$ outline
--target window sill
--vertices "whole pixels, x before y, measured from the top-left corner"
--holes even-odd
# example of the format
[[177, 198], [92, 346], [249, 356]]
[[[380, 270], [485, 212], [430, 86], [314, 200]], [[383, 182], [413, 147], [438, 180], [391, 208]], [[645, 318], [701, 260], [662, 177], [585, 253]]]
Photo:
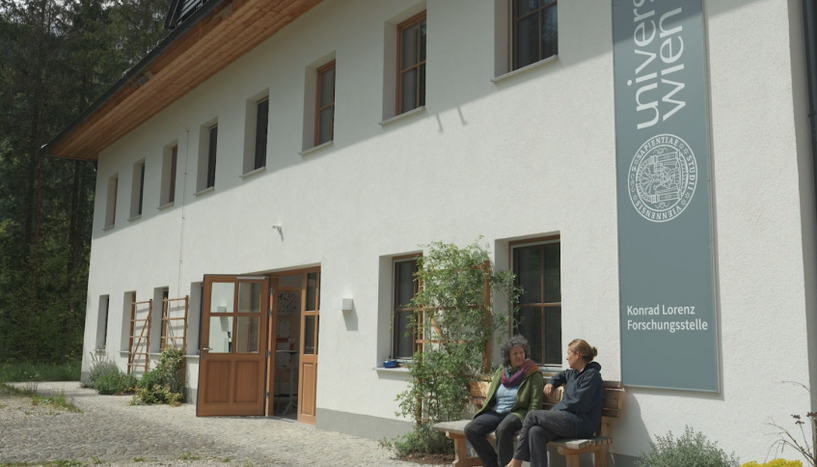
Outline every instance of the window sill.
[[558, 60], [558, 55], [554, 55], [547, 58], [518, 69], [511, 71], [491, 79], [492, 82], [496, 83], [515, 76], [556, 61]]
[[299, 155], [304, 156], [305, 156], [312, 153], [333, 145], [333, 141], [330, 140], [330, 141], [308, 149], [306, 149], [299, 153]]
[[373, 370], [378, 372], [391, 373], [402, 373], [407, 374], [409, 373], [409, 369], [404, 367], [390, 368], [378, 367], [374, 367]]
[[106, 226], [101, 230], [105, 231], [112, 230], [115, 226], [115, 224], [111, 224], [111, 225]]
[[169, 202], [169, 203], [162, 205], [157, 208], [159, 210], [163, 210], [174, 205], [174, 202]]
[[243, 179], [251, 176], [265, 171], [267, 167], [263, 166], [259, 168], [246, 173], [239, 175], [239, 177]]
[[198, 196], [206, 194], [210, 192], [214, 191], [214, 186], [212, 186], [207, 188], [206, 188], [194, 193], [194, 196]]
[[426, 111], [426, 106], [422, 106], [403, 113], [379, 122], [379, 125], [384, 126], [415, 114], [422, 113]]
[[133, 216], [129, 218], [128, 219], [129, 222], [131, 222], [139, 219], [143, 216], [140, 214]]

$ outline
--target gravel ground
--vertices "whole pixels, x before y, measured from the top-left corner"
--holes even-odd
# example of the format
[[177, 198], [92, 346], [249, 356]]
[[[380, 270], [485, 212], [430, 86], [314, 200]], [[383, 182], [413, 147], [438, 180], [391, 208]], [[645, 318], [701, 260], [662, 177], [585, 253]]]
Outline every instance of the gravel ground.
[[241, 466], [392, 466], [417, 467], [417, 464], [392, 459], [392, 454], [378, 447], [375, 441], [344, 434], [319, 430], [290, 420], [258, 417], [231, 417], [197, 418], [192, 403], [175, 408], [163, 405], [151, 406], [128, 406], [131, 396], [99, 396], [94, 390], [80, 388], [77, 382], [61, 383], [36, 383], [38, 392], [47, 396], [61, 390], [67, 399], [81, 409], [83, 413], [74, 413], [46, 406], [34, 406], [28, 398], [0, 396], [0, 463], [40, 463], [66, 460], [114, 466], [161, 466], [212, 467]]

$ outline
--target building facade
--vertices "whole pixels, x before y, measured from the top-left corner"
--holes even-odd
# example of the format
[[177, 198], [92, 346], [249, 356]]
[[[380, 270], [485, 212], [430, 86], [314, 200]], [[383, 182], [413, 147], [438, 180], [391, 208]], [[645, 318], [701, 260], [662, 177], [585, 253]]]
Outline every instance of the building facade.
[[[597, 346], [604, 379], [623, 380], [618, 226], [613, 24], [614, 1], [411, 0], [282, 2], [273, 13], [258, 2], [209, 2], [178, 24], [161, 69], [132, 76], [126, 97], [109, 100], [48, 148], [55, 155], [96, 159], [98, 166], [83, 370], [88, 371], [91, 352], [101, 352], [127, 370], [142, 371], [130, 336], [140, 334], [149, 300], [153, 300], [148, 357], [154, 365], [167, 330], [161, 325], [162, 299], [189, 297], [186, 349], [187, 385], [201, 415], [277, 413], [275, 398], [288, 401], [296, 391], [299, 418], [320, 428], [379, 438], [409, 431], [410, 421], [396, 416], [395, 396], [406, 388], [406, 370], [383, 368], [383, 361], [409, 354], [411, 343], [396, 335], [414, 258], [433, 240], [465, 245], [477, 239], [490, 247], [495, 269], [514, 269], [526, 291], [527, 334], [544, 369], [561, 369], [566, 343], [578, 336]], [[628, 387], [623, 418], [613, 422], [615, 465], [631, 465], [655, 435], [694, 426], [745, 462], [765, 459], [773, 440], [767, 422], [790, 423], [790, 414], [815, 410], [808, 393], [791, 381], [815, 388], [815, 195], [809, 121], [804, 3], [792, 0], [702, 0], [710, 164], [711, 213], [718, 391]], [[217, 44], [235, 40], [229, 31], [244, 24], [258, 43], [245, 52], [232, 54]], [[111, 134], [109, 140], [73, 153], [64, 147], [92, 132]], [[252, 7], [256, 18], [287, 18], [272, 35], [242, 17]], [[188, 80], [152, 84], [172, 71]], [[678, 363], [667, 358], [660, 369], [670, 374]], [[225, 413], [213, 406], [233, 397]]]

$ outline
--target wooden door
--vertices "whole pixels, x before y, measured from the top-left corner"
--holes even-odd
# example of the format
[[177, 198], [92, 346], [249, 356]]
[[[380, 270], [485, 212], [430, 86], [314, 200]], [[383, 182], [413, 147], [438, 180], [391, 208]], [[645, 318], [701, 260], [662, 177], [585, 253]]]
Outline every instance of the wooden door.
[[267, 334], [266, 371], [267, 376], [266, 395], [267, 395], [264, 414], [267, 416], [273, 415], [274, 409], [274, 394], [276, 375], [276, 332], [278, 300], [277, 297], [279, 285], [279, 278], [271, 278], [269, 281], [269, 289], [268, 310], [266, 311], [268, 318]]
[[268, 279], [264, 277], [218, 276], [205, 276], [202, 314], [200, 363], [197, 416], [256, 416], [264, 414], [266, 381], [268, 309]]
[[316, 396], [318, 367], [320, 303], [320, 270], [304, 273], [302, 292], [302, 307], [300, 333], [299, 377], [298, 389], [299, 393], [298, 414], [297, 418], [299, 422], [314, 425], [316, 413]]

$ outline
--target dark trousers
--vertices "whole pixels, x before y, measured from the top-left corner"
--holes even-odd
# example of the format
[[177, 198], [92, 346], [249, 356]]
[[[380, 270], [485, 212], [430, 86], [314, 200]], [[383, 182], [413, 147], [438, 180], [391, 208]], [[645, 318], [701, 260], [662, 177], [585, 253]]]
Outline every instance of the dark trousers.
[[[484, 467], [503, 467], [509, 463], [512, 457], [515, 433], [522, 427], [522, 421], [513, 413], [499, 414], [492, 409], [477, 417], [467, 424], [464, 430], [464, 436], [476, 452]], [[495, 430], [497, 453], [492, 446], [486, 436]]]
[[530, 467], [547, 467], [548, 463], [546, 444], [557, 438], [576, 438], [576, 424], [563, 411], [554, 411], [536, 410], [528, 412], [519, 435], [519, 441], [513, 457], [519, 460], [530, 462]]

